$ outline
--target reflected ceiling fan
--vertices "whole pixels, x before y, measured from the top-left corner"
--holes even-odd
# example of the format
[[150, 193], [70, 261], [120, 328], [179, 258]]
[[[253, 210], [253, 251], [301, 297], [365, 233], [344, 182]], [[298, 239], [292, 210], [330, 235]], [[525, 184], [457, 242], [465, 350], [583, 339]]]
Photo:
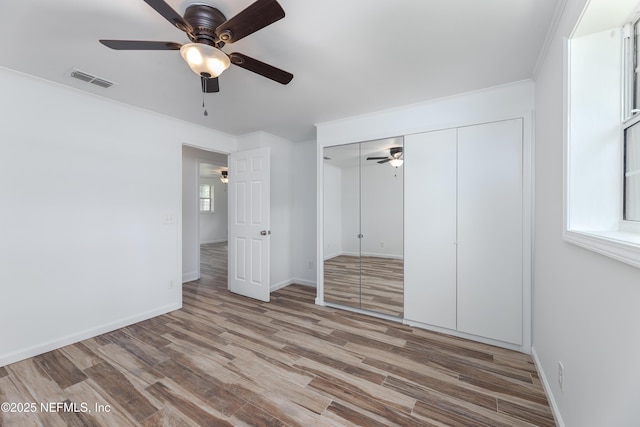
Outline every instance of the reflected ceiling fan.
[[377, 163], [381, 164], [389, 162], [393, 167], [400, 167], [403, 163], [403, 147], [391, 147], [389, 150], [389, 156], [385, 157], [367, 157], [366, 160], [378, 160]]
[[183, 58], [194, 72], [201, 77], [201, 86], [204, 93], [219, 92], [218, 76], [232, 64], [240, 67], [285, 85], [292, 81], [293, 75], [285, 71], [240, 53], [225, 54], [221, 49], [224, 45], [233, 43], [281, 19], [286, 15], [277, 0], [258, 0], [229, 20], [217, 9], [207, 4], [195, 3], [187, 7], [182, 17], [163, 0], [143, 0], [151, 7], [173, 25], [185, 33], [191, 42], [183, 45], [179, 43], [163, 41], [99, 40], [103, 45], [116, 50], [179, 50]]

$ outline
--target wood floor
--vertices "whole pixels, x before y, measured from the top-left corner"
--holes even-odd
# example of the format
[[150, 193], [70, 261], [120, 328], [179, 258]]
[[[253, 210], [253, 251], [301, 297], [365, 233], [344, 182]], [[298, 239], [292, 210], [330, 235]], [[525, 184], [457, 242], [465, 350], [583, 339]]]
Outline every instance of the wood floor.
[[1, 426], [229, 426], [236, 425], [259, 426], [551, 426], [555, 425], [531, 359], [526, 355], [343, 311], [314, 305], [315, 289], [294, 285], [273, 293], [271, 303], [263, 303], [229, 293], [226, 287], [226, 247], [220, 244], [203, 247], [203, 278], [184, 285], [184, 309], [0, 368], [0, 403], [9, 402], [23, 413], [0, 412]]
[[340, 255], [324, 261], [324, 295], [325, 301], [343, 305], [377, 312], [397, 317], [402, 317], [404, 304], [403, 291], [404, 278], [403, 273], [403, 260], [397, 259], [377, 257]]

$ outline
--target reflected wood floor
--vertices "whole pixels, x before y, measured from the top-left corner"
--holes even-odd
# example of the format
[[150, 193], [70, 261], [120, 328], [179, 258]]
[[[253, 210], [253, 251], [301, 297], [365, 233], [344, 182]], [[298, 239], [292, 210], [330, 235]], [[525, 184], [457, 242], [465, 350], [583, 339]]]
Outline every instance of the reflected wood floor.
[[377, 312], [402, 318], [404, 305], [403, 292], [403, 260], [381, 257], [340, 255], [324, 261], [324, 295], [325, 301]]
[[[273, 293], [271, 303], [263, 303], [229, 293], [226, 289], [226, 248], [221, 244], [203, 247], [203, 278], [183, 285], [184, 308], [180, 310], [0, 368], [0, 402], [37, 403], [37, 411], [30, 413], [0, 412], [1, 426], [322, 426], [555, 426], [533, 362], [527, 355], [409, 327], [396, 323], [314, 305], [315, 289], [293, 285]], [[42, 411], [39, 403], [53, 403], [54, 410]]]

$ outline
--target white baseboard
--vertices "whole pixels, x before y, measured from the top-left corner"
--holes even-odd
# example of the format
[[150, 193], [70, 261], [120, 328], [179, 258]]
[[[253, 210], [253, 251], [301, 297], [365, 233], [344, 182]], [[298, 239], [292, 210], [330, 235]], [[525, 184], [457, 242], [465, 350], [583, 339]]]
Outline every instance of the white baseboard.
[[338, 254], [340, 255], [337, 256], [349, 256], [358, 257], [361, 255], [360, 252], [354, 252], [344, 251]]
[[297, 284], [316, 288], [316, 282], [310, 281], [309, 280], [293, 278], [293, 279], [286, 280], [276, 284], [271, 285], [270, 292], [274, 292], [285, 287], [293, 284]]
[[323, 259], [325, 261], [326, 261], [330, 259], [334, 258], [338, 256], [343, 255], [343, 253], [339, 252], [335, 252], [337, 253], [329, 254], [323, 254], [325, 255]]
[[285, 287], [290, 285], [294, 283], [293, 279], [289, 279], [276, 284], [272, 284], [270, 288], [270, 292], [274, 292]]
[[190, 282], [191, 281], [197, 280], [199, 279], [198, 272], [194, 271], [193, 272], [183, 273], [182, 278], [182, 283]]
[[305, 279], [296, 278], [292, 279], [292, 284], [297, 284], [310, 287], [316, 288], [317, 286], [316, 281], [307, 280]]
[[531, 350], [531, 355], [540, 378], [552, 411], [555, 420], [558, 427], [565, 427], [559, 408], [553, 394], [547, 377], [543, 369], [540, 361], [534, 347], [532, 345]]
[[0, 367], [4, 366], [51, 351], [106, 333], [158, 316], [182, 308], [182, 303], [176, 303], [130, 317], [122, 319], [94, 328], [75, 334], [69, 335], [52, 340], [46, 343], [35, 346], [11, 353], [0, 356]]
[[390, 259], [402, 260], [404, 259], [403, 255], [388, 254], [384, 254], [371, 252], [363, 252], [359, 255], [367, 257], [383, 258]]

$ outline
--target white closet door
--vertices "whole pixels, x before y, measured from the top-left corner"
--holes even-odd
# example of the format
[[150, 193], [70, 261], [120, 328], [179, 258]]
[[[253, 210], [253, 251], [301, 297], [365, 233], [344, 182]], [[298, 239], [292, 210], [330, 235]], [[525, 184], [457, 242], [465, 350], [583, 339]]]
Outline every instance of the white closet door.
[[405, 277], [404, 302], [405, 319], [456, 330], [456, 129], [405, 136], [405, 143]]
[[523, 269], [522, 152], [522, 119], [511, 120], [467, 127], [458, 129], [458, 256], [457, 283], [458, 297], [457, 325], [459, 331], [515, 344], [522, 344], [522, 273]]

